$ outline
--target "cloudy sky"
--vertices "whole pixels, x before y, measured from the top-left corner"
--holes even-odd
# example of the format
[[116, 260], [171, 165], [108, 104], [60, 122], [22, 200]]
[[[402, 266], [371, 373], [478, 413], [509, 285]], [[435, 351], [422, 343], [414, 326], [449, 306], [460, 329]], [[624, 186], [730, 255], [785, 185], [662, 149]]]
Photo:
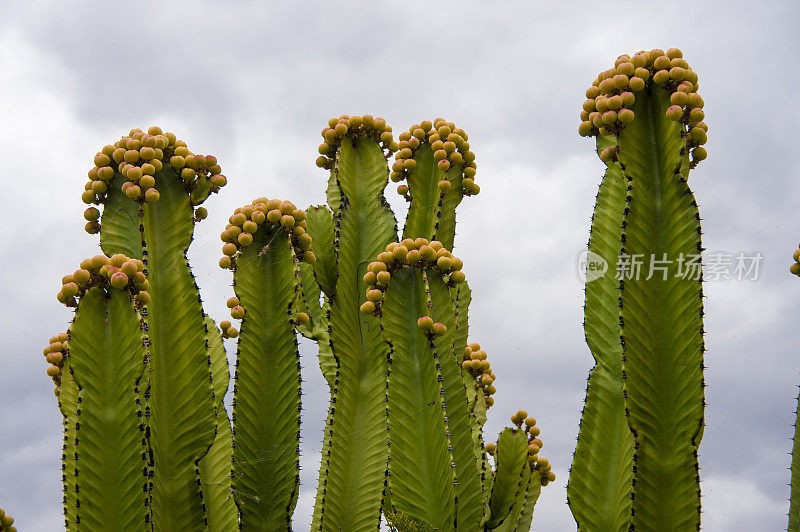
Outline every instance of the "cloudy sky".
[[[477, 156], [480, 196], [466, 200], [459, 211], [456, 247], [474, 292], [470, 336], [485, 346], [498, 377], [496, 402], [487, 429], [495, 434], [516, 409], [525, 408], [539, 420], [546, 454], [560, 478], [545, 490], [535, 510], [534, 530], [574, 530], [564, 490], [591, 358], [581, 332], [583, 288], [577, 276], [577, 258], [586, 241], [594, 197], [603, 168], [590, 141], [577, 136], [578, 115], [586, 86], [621, 53], [678, 46], [699, 76], [710, 131], [709, 156], [689, 180], [700, 205], [706, 248], [726, 254], [762, 253], [758, 280], [710, 280], [706, 283], [707, 427], [700, 451], [705, 531], [777, 530], [785, 526], [790, 442], [799, 374], [799, 280], [786, 272], [800, 236], [800, 165], [797, 158], [798, 66], [800, 5], [793, 1], [660, 3], [514, 2], [295, 3], [23, 1], [0, 2], [0, 155], [4, 177], [0, 205], [0, 373], [0, 505], [16, 516], [21, 531], [49, 532], [60, 528], [60, 418], [40, 351], [50, 336], [64, 330], [71, 314], [54, 300], [61, 276], [74, 270], [82, 258], [98, 253], [98, 238], [84, 234], [80, 193], [94, 153], [132, 128], [157, 124], [178, 134], [194, 152], [217, 154], [230, 185], [207, 202], [210, 218], [197, 227], [190, 257], [210, 315], [224, 320], [231, 277], [217, 268], [218, 235], [232, 209], [258, 196], [287, 198], [299, 205], [323, 203], [325, 174], [314, 166], [320, 130], [329, 117], [344, 113], [381, 115], [398, 131], [441, 115], [467, 131]], [[297, 530], [307, 529], [313, 502], [326, 397], [312, 347], [304, 343], [305, 414], [303, 430], [303, 485], [295, 520]], [[400, 219], [405, 215], [401, 198], [388, 194]]]

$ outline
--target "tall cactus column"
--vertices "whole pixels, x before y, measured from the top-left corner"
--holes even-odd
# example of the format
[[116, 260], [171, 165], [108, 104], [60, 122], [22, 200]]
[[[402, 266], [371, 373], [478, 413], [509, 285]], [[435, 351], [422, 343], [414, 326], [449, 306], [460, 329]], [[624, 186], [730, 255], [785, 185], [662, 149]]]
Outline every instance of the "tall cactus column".
[[[312, 262], [316, 259], [310, 249], [312, 239], [305, 231], [305, 212], [287, 201], [259, 198], [235, 211], [222, 235], [224, 256], [219, 265], [234, 269], [234, 297], [227, 302], [233, 318], [243, 320], [239, 335], [235, 379], [233, 421], [234, 443], [232, 479], [234, 493], [240, 512], [241, 530], [291, 530], [291, 518], [299, 491], [299, 432], [301, 404], [300, 363], [295, 326], [308, 323], [301, 283], [300, 260]], [[223, 332], [231, 335], [229, 326]]]
[[146, 490], [147, 481], [143, 473], [146, 453], [145, 430], [138, 390], [145, 366], [145, 338], [137, 308], [149, 300], [148, 282], [142, 272], [143, 262], [119, 254], [109, 258], [101, 255], [84, 261], [75, 273], [65, 277], [57, 299], [77, 309], [67, 339], [58, 336], [48, 347], [48, 361], [54, 364], [47, 372], [60, 384], [57, 392], [65, 420], [65, 509], [67, 530], [149, 530]]
[[477, 463], [474, 451], [465, 382], [461, 374], [460, 362], [454, 354], [455, 319], [448, 287], [442, 276], [453, 279], [451, 286], [463, 281], [462, 263], [439, 243], [419, 238], [391, 244], [370, 264], [364, 279], [368, 287], [362, 313], [379, 315], [384, 339], [391, 349], [388, 385], [388, 419], [390, 448], [389, 477], [393, 507], [404, 514], [433, 524], [441, 529], [461, 528], [472, 529], [477, 527], [483, 514], [483, 500]]
[[[580, 528], [626, 532], [630, 524], [633, 438], [626, 421], [622, 386], [622, 346], [620, 342], [619, 301], [619, 282], [610, 270], [603, 277], [587, 279], [584, 312], [584, 330], [587, 343], [595, 360], [595, 365], [590, 372], [578, 440], [575, 451], [567, 491], [569, 505]], [[622, 248], [621, 235], [627, 192], [627, 182], [618, 163], [609, 160], [597, 196], [588, 246], [589, 259], [602, 259], [608, 266], [616, 264]], [[597, 137], [598, 153], [615, 143], [610, 137]]]
[[[322, 134], [326, 141], [320, 146], [319, 166], [330, 169], [328, 196], [335, 223], [333, 246], [334, 257], [320, 255], [315, 272], [336, 269], [335, 286], [321, 285], [330, 301], [330, 344], [338, 368], [333, 380], [331, 402], [324, 432], [322, 463], [312, 530], [359, 530], [377, 527], [379, 523], [387, 460], [386, 397], [387, 349], [381, 338], [378, 322], [361, 315], [358, 310], [365, 299], [362, 280], [367, 264], [391, 242], [396, 240], [396, 221], [382, 193], [389, 178], [385, 150], [396, 150], [390, 128], [383, 119], [365, 115], [331, 119]], [[316, 238], [313, 220], [309, 215], [309, 232]], [[322, 249], [328, 249], [331, 243], [321, 243]], [[335, 266], [331, 266], [330, 259], [335, 259]]]
[[101, 246], [106, 254], [123, 253], [145, 262], [145, 273], [150, 285], [151, 300], [144, 310], [150, 343], [148, 367], [149, 387], [146, 393], [153, 480], [149, 488], [153, 525], [156, 530], [198, 529], [207, 525], [197, 462], [207, 453], [215, 437], [215, 406], [206, 340], [207, 327], [199, 293], [185, 255], [192, 238], [194, 222], [205, 217], [205, 208], [196, 206], [227, 183], [214, 157], [195, 155], [174, 135], [153, 127], [146, 132], [135, 130], [96, 155], [83, 198], [84, 202], [103, 205], [103, 213], [93, 206], [86, 210], [87, 232], [100, 234]]
[[[627, 182], [621, 228], [619, 313], [624, 411], [633, 439], [630, 529], [651, 530], [700, 529], [700, 499], [697, 451], [702, 435], [704, 410], [702, 296], [700, 224], [697, 204], [687, 182], [689, 171], [705, 158], [706, 127], [703, 121], [703, 101], [697, 92], [698, 78], [677, 49], [657, 50], [618, 57], [615, 67], [600, 74], [590, 89], [582, 114], [581, 135], [599, 136], [606, 144], [599, 156], [612, 167], [617, 164]], [[572, 475], [585, 475], [603, 468], [573, 468]], [[594, 319], [612, 321], [607, 305]], [[604, 506], [611, 512], [619, 512], [619, 504]], [[619, 477], [619, 466], [605, 472]], [[584, 425], [587, 434], [595, 430], [591, 425]]]

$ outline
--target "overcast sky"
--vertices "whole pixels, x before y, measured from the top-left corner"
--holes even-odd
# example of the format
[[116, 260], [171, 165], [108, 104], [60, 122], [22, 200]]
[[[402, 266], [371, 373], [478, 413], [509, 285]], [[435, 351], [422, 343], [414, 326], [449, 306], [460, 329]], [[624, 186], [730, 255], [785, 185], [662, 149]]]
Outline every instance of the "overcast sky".
[[[534, 530], [561, 531], [576, 527], [565, 502], [565, 486], [591, 359], [581, 331], [583, 287], [577, 275], [577, 259], [588, 238], [589, 221], [603, 166], [594, 153], [594, 142], [577, 136], [578, 115], [587, 85], [621, 53], [678, 46], [699, 76], [709, 129], [709, 159], [690, 175], [703, 219], [704, 247], [727, 254], [762, 253], [758, 280], [706, 282], [707, 426], [701, 448], [704, 530], [717, 532], [785, 529], [793, 415], [800, 376], [799, 281], [787, 272], [800, 235], [800, 169], [796, 128], [800, 111], [798, 62], [800, 5], [794, 1], [657, 3], [631, 1], [593, 2], [402, 2], [118, 2], [6, 1], [0, 3], [0, 157], [4, 179], [0, 199], [0, 441], [0, 504], [16, 517], [21, 531], [52, 532], [62, 526], [60, 485], [61, 423], [41, 352], [49, 337], [65, 329], [71, 314], [55, 300], [61, 276], [74, 270], [82, 258], [99, 253], [98, 239], [83, 232], [81, 193], [94, 153], [130, 129], [158, 124], [186, 141], [193, 152], [217, 154], [230, 185], [207, 202], [210, 218], [198, 225], [189, 255], [209, 314], [224, 320], [231, 276], [217, 267], [218, 235], [232, 210], [258, 196], [286, 198], [302, 206], [324, 202], [325, 173], [314, 166], [320, 130], [331, 115], [368, 113], [385, 117], [397, 134], [417, 122], [443, 116], [467, 132], [478, 163], [479, 196], [466, 199], [459, 210], [456, 247], [473, 290], [471, 337], [486, 348], [499, 381], [486, 432], [494, 435], [516, 409], [525, 408], [540, 421], [544, 450], [559, 479], [545, 489], [534, 513]], [[305, 403], [302, 489], [295, 517], [296, 530], [309, 528], [327, 397], [311, 345], [303, 344]], [[387, 194], [402, 221], [403, 201], [390, 188]], [[236, 346], [227, 344], [230, 361]]]

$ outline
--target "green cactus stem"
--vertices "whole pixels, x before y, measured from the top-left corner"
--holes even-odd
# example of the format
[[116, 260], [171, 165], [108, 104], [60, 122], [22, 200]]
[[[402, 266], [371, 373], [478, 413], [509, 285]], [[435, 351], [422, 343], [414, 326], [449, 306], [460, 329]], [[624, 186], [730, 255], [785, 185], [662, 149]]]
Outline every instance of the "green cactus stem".
[[62, 458], [62, 469], [63, 507], [65, 522], [65, 531], [70, 532], [77, 530], [76, 517], [75, 465], [76, 441], [75, 427], [77, 419], [78, 387], [73, 377], [69, 362], [68, 333], [64, 332], [51, 337], [48, 344], [42, 352], [50, 366], [47, 371], [47, 375], [52, 378], [55, 385], [54, 391], [62, 417], [63, 433]]
[[389, 481], [394, 509], [412, 518], [424, 520], [444, 529], [455, 528], [476, 529], [483, 515], [483, 499], [473, 443], [466, 388], [454, 350], [456, 323], [448, 285], [453, 286], [464, 280], [458, 274], [463, 264], [438, 242], [420, 238], [389, 244], [368, 267], [366, 301], [362, 306], [362, 312], [380, 316], [384, 338], [391, 348], [388, 390], [389, 441], [390, 445]]
[[301, 263], [301, 275], [303, 292], [306, 296], [310, 317], [309, 323], [299, 327], [298, 331], [306, 337], [315, 341], [318, 346], [318, 360], [324, 377], [332, 390], [338, 367], [330, 341], [329, 321], [330, 299], [334, 297], [337, 273], [334, 246], [334, 238], [335, 224], [332, 213], [325, 205], [309, 207], [306, 211], [307, 230], [314, 243], [314, 252], [318, 259], [313, 264]]
[[208, 452], [198, 463], [198, 467], [207, 515], [209, 532], [224, 532], [236, 529], [239, 522], [238, 511], [232, 493], [232, 461], [233, 437], [230, 420], [224, 405], [224, 399], [227, 392], [230, 379], [229, 367], [220, 332], [213, 320], [207, 316], [205, 320], [208, 331], [207, 336], [213, 381], [213, 385], [217, 414], [217, 431], [214, 442]]
[[538, 455], [544, 443], [538, 438], [540, 430], [536, 425], [536, 420], [528, 416], [526, 411], [520, 409], [511, 419], [517, 428], [506, 428], [500, 433], [497, 443], [487, 444], [487, 451], [495, 457], [494, 481], [489, 505], [490, 513], [485, 525], [485, 530], [511, 531], [516, 530], [529, 530], [534, 508], [542, 487], [556, 479], [548, 460]]
[[154, 530], [189, 530], [207, 526], [197, 465], [214, 441], [216, 421], [203, 311], [198, 290], [186, 258], [195, 222], [205, 217], [205, 209], [197, 206], [227, 183], [214, 156], [199, 156], [189, 151], [184, 142], [154, 126], [146, 132], [136, 129], [96, 155], [82, 199], [88, 204], [103, 205], [99, 223], [95, 206], [87, 209], [87, 232], [100, 232], [101, 247], [106, 254], [124, 253], [143, 261], [151, 298], [143, 311], [149, 336], [148, 386], [143, 393], [148, 415], [148, 441], [152, 451], [150, 494]]
[[[378, 526], [382, 504], [387, 456], [386, 408], [387, 348], [381, 338], [377, 320], [370, 320], [358, 313], [358, 309], [365, 301], [362, 280], [367, 264], [389, 243], [396, 239], [396, 221], [383, 195], [388, 176], [385, 150], [390, 152], [398, 148], [392, 139], [391, 130], [380, 117], [344, 115], [330, 120], [322, 134], [325, 141], [320, 147], [319, 166], [330, 170], [328, 193], [328, 203], [332, 211], [335, 228], [332, 246], [336, 260], [336, 285], [332, 288], [321, 283], [330, 298], [330, 340], [337, 369], [332, 386], [331, 403], [324, 431], [323, 452], [312, 530], [361, 530]], [[321, 265], [314, 269], [318, 279], [322, 278], [319, 271], [333, 272], [330, 253], [320, 253]], [[330, 239], [320, 242], [321, 250], [330, 247]]]
[[[633, 472], [633, 437], [626, 422], [622, 386], [622, 346], [620, 342], [619, 301], [619, 283], [611, 269], [617, 262], [622, 247], [621, 238], [627, 190], [627, 182], [618, 163], [608, 161], [606, 171], [601, 183], [592, 220], [588, 249], [589, 259], [603, 260], [610, 270], [598, 278], [587, 277], [584, 312], [584, 330], [587, 343], [595, 360], [595, 365], [589, 373], [585, 403], [581, 419], [578, 441], [574, 454], [567, 491], [569, 505], [579, 528], [626, 532], [630, 523], [631, 500], [630, 495]], [[598, 154], [615, 143], [616, 139], [608, 137], [597, 137]], [[588, 275], [598, 273], [589, 270]]]
[[234, 441], [233, 464], [233, 490], [240, 512], [242, 529], [272, 531], [283, 529], [291, 531], [291, 517], [297, 498], [299, 485], [300, 363], [295, 324], [308, 321], [308, 315], [303, 311], [304, 320], [293, 310], [297, 299], [302, 299], [299, 260], [314, 262], [314, 254], [310, 251], [311, 239], [305, 231], [305, 212], [287, 201], [259, 198], [235, 211], [222, 235], [224, 255], [231, 259], [231, 267], [234, 271], [234, 296], [228, 303], [232, 318], [242, 320], [241, 332], [238, 337], [233, 416]]
[[[68, 305], [77, 307], [74, 320], [69, 331], [69, 357], [65, 359], [56, 355], [65, 352], [63, 342], [52, 343], [47, 350], [50, 361], [63, 363], [69, 359], [69, 378], [62, 371], [61, 380], [71, 388], [64, 395], [62, 406], [68, 428], [65, 437], [74, 439], [74, 443], [66, 442], [65, 451], [75, 451], [64, 463], [74, 468], [74, 477], [64, 488], [75, 491], [75, 497], [64, 497], [67, 504], [74, 502], [75, 510], [66, 509], [67, 527], [76, 529], [149, 530], [145, 476], [145, 429], [138, 397], [139, 382], [144, 374], [145, 341], [137, 309], [147, 297], [148, 282], [142, 274], [143, 263], [118, 254], [110, 258], [98, 256], [84, 262], [81, 269], [63, 279], [58, 299]], [[69, 418], [74, 414], [74, 430]], [[77, 399], [72, 400], [77, 389]]]
[[480, 187], [474, 182], [476, 166], [474, 153], [470, 151], [467, 134], [442, 118], [437, 118], [434, 122], [426, 121], [414, 125], [399, 136], [399, 150], [390, 176], [393, 182], [408, 181], [398, 186], [398, 193], [411, 203], [403, 233], [403, 238], [424, 238], [441, 241], [445, 248], [452, 250], [455, 236], [456, 210], [464, 195], [474, 195], [479, 193]]
[[698, 78], [678, 49], [656, 50], [618, 57], [615, 67], [600, 74], [587, 93], [579, 133], [590, 136], [613, 136], [617, 138], [600, 151], [601, 160], [618, 164], [628, 184], [621, 236], [621, 257], [628, 259], [620, 285], [619, 320], [621, 331], [623, 394], [628, 425], [634, 437], [631, 519], [630, 529], [658, 530], [667, 525], [670, 530], [700, 529], [700, 494], [697, 452], [702, 435], [704, 406], [702, 278], [698, 269], [702, 250], [698, 208], [687, 182], [689, 171], [706, 157], [707, 126], [703, 123], [703, 101], [697, 92]]
[[[794, 425], [794, 429], [792, 455], [790, 470], [791, 474], [790, 483], [790, 498], [787, 532], [796, 532], [800, 531], [800, 425], [796, 419]], [[800, 396], [798, 394], [796, 416], [800, 409]]]

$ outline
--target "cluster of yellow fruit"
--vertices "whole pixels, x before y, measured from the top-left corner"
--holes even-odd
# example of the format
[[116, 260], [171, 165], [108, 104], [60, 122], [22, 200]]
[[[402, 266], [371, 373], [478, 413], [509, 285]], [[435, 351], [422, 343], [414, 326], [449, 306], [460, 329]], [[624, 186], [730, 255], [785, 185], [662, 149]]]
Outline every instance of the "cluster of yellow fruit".
[[138, 259], [131, 259], [123, 254], [116, 254], [109, 258], [104, 255], [98, 255], [94, 257], [85, 259], [80, 263], [80, 267], [72, 274], [63, 277], [61, 290], [57, 294], [58, 301], [69, 307], [77, 306], [77, 298], [81, 297], [89, 289], [98, 286], [115, 288], [121, 290], [128, 290], [134, 296], [134, 300], [138, 306], [145, 305], [150, 301], [149, 288], [149, 282], [144, 273], [144, 263]]
[[64, 361], [69, 356], [68, 345], [68, 333], [61, 333], [50, 338], [49, 345], [44, 348], [43, 353], [45, 359], [50, 365], [46, 371], [47, 375], [51, 377], [56, 387], [53, 393], [58, 394], [58, 387], [61, 383], [61, 377]]
[[236, 338], [239, 333], [237, 329], [232, 326], [231, 322], [227, 320], [222, 320], [219, 325], [221, 330], [221, 336], [224, 338]]
[[[89, 178], [82, 196], [84, 204], [104, 204], [112, 178], [119, 172], [126, 180], [122, 186], [122, 191], [130, 198], [140, 203], [154, 203], [161, 197], [155, 186], [155, 174], [161, 170], [164, 164], [170, 164], [180, 176], [187, 191], [193, 191], [202, 179], [208, 180], [209, 192], [216, 192], [228, 183], [214, 156], [196, 155], [189, 151], [185, 142], [178, 140], [172, 132], [163, 133], [159, 127], [153, 125], [146, 133], [139, 129], [134, 129], [112, 145], [107, 145], [93, 157], [95, 166], [87, 173]], [[99, 232], [100, 226], [98, 220], [100, 213], [97, 208], [91, 207], [85, 210], [84, 216], [87, 221], [85, 229], [91, 234]], [[203, 219], [207, 213], [205, 209], [198, 209], [196, 219]]]
[[[671, 48], [665, 52], [660, 49], [638, 52], [632, 56], [625, 54], [618, 57], [613, 68], [600, 73], [586, 92], [587, 99], [583, 104], [579, 132], [581, 136], [616, 135], [635, 119], [632, 108], [637, 94], [658, 86], [670, 93], [671, 106], [665, 111], [667, 117], [684, 125], [688, 133], [687, 148], [691, 153], [692, 168], [708, 156], [702, 145], [707, 142], [708, 127], [704, 122], [703, 99], [698, 93], [698, 74], [692, 70], [679, 49]], [[610, 146], [601, 151], [600, 158], [608, 162], [616, 159], [617, 146]]]
[[471, 343], [465, 346], [462, 368], [474, 377], [476, 389], [484, 394], [485, 402], [487, 409], [494, 405], [494, 400], [491, 396], [497, 391], [492, 382], [496, 381], [496, 376], [492, 370], [485, 351], [481, 347], [478, 343]]
[[17, 530], [15, 526], [13, 526], [14, 518], [8, 514], [0, 507], [0, 532], [16, 532]]
[[790, 272], [795, 275], [800, 276], [800, 248], [793, 253], [793, 258], [795, 263], [791, 264], [790, 268]]
[[[480, 187], [474, 182], [476, 171], [475, 154], [469, 150], [468, 136], [463, 130], [455, 127], [454, 123], [446, 121], [442, 118], [437, 118], [434, 122], [426, 121], [411, 126], [408, 131], [401, 133], [399, 137], [399, 150], [396, 154], [390, 177], [393, 182], [399, 182], [409, 177], [411, 173], [416, 167], [415, 152], [424, 143], [428, 143], [433, 151], [433, 155], [439, 169], [444, 173], [448, 172], [452, 166], [461, 164], [463, 169], [462, 190], [465, 195], [477, 195], [480, 191]], [[453, 184], [445, 177], [438, 182], [438, 187], [441, 195], [447, 194]], [[396, 189], [407, 201], [411, 200], [408, 185], [402, 184]]]
[[354, 142], [358, 136], [372, 137], [379, 145], [390, 154], [398, 150], [398, 144], [393, 140], [392, 129], [383, 118], [370, 115], [356, 116], [342, 115], [338, 118], [331, 118], [328, 122], [328, 126], [323, 129], [321, 134], [325, 141], [318, 148], [320, 155], [316, 161], [317, 166], [327, 169], [332, 169], [335, 163], [336, 152], [341, 144], [343, 138], [347, 137]]
[[[386, 289], [391, 278], [391, 272], [404, 266], [416, 267], [421, 269], [434, 268], [440, 275], [448, 277], [448, 285], [452, 286], [464, 282], [466, 276], [461, 270], [463, 266], [463, 262], [444, 247], [442, 243], [436, 240], [431, 241], [421, 237], [416, 239], [405, 239], [400, 242], [394, 242], [387, 245], [384, 252], [380, 253], [375, 261], [369, 264], [363, 279], [367, 286], [366, 295], [367, 301], [360, 306], [361, 313], [379, 315], [380, 307]], [[431, 318], [424, 315], [417, 324], [430, 336], [444, 335], [446, 328], [442, 323], [434, 324]]]
[[[224, 269], [231, 269], [235, 267], [235, 258], [242, 248], [251, 245], [254, 240], [254, 235], [261, 225], [268, 231], [277, 228], [285, 233], [290, 237], [292, 245], [299, 259], [309, 263], [314, 263], [316, 259], [314, 253], [310, 250], [312, 238], [306, 231], [306, 212], [298, 208], [291, 202], [261, 197], [254, 200], [248, 205], [235, 209], [234, 213], [229, 219], [229, 223], [219, 237], [224, 243], [222, 250], [224, 256], [219, 260], [219, 266]], [[265, 247], [264, 252], [269, 249]]]
[[[245, 309], [240, 305], [240, 301], [238, 297], [234, 296], [227, 300], [227, 307], [229, 308], [231, 317], [234, 319], [240, 320], [244, 318], [245, 314]], [[221, 328], [223, 338], [234, 338], [238, 336], [238, 330], [232, 326], [230, 321], [225, 320], [225, 321], [220, 322], [220, 330]], [[304, 312], [298, 312], [291, 322], [297, 326], [307, 325], [310, 321], [310, 318], [308, 314]]]
[[[525, 432], [528, 436], [529, 445], [528, 448], [528, 463], [532, 471], [538, 472], [540, 477], [541, 485], [545, 486], [556, 479], [555, 475], [551, 470], [551, 465], [547, 459], [537, 455], [543, 446], [543, 442], [538, 437], [540, 434], [540, 429], [536, 426], [536, 419], [532, 417], [528, 417], [527, 411], [523, 410], [518, 410], [511, 418], [512, 423], [514, 423], [518, 429], [522, 429], [523, 423]], [[495, 443], [488, 443], [485, 447], [487, 452], [491, 455], [494, 455], [497, 447]]]

